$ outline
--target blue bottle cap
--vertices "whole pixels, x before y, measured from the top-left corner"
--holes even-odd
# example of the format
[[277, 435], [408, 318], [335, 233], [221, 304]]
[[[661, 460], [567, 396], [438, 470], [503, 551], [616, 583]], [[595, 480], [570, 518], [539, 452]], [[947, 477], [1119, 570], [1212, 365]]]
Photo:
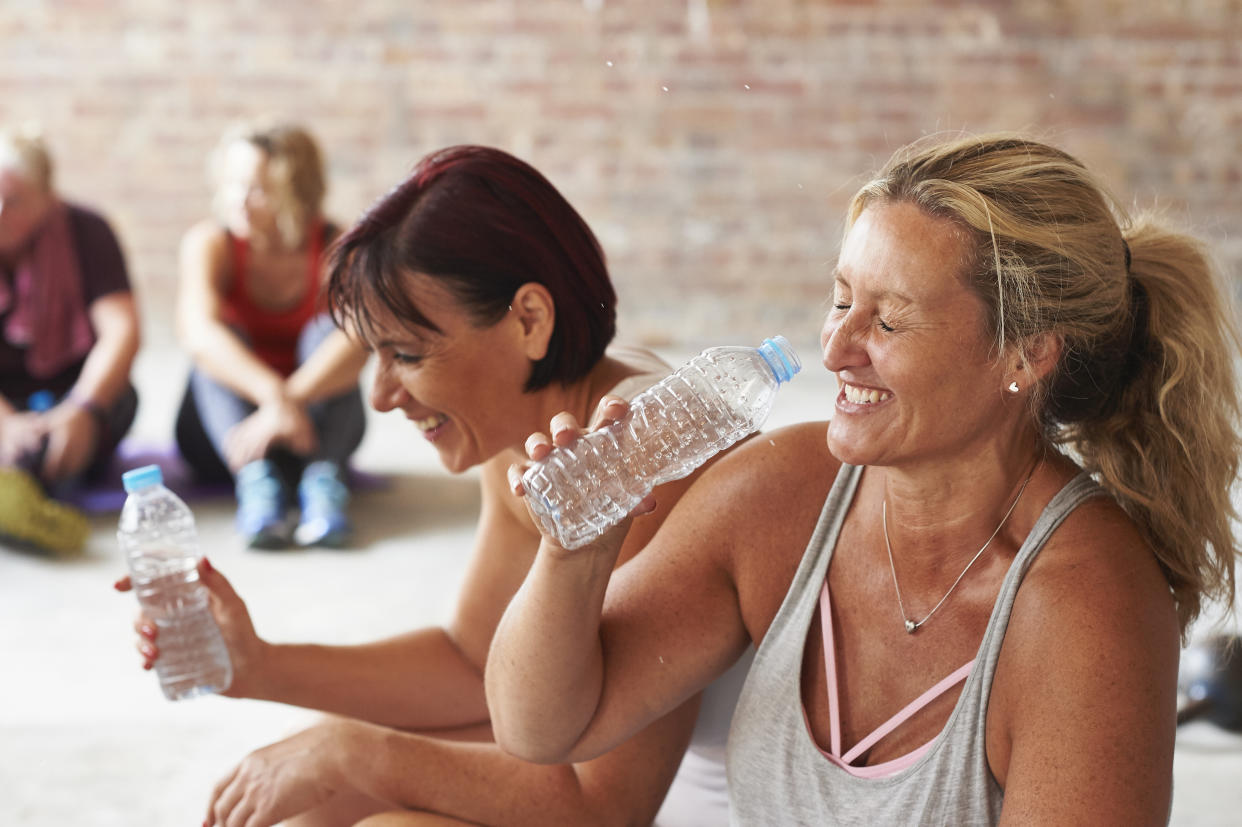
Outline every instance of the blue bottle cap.
[[126, 492], [131, 493], [155, 485], [163, 484], [162, 468], [158, 465], [152, 464], [127, 471], [122, 476], [123, 485]]
[[30, 394], [27, 401], [27, 409], [32, 412], [42, 412], [47, 411], [55, 406], [56, 399], [55, 395], [51, 390], [43, 389]]
[[779, 383], [787, 382], [800, 371], [801, 367], [800, 359], [786, 338], [780, 334], [764, 340], [758, 349], [761, 354], [772, 370]]

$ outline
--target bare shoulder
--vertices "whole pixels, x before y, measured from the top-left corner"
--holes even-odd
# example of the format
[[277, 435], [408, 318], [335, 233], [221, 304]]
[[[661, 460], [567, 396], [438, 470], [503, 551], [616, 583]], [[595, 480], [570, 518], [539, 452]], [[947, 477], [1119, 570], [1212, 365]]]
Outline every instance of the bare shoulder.
[[812, 422], [794, 425], [753, 436], [713, 468], [710, 481], [730, 503], [746, 502], [745, 517], [751, 520], [766, 520], [778, 515], [790, 516], [805, 508], [812, 508], [816, 514], [842, 463], [829, 452], [826, 440], [827, 422]]
[[785, 594], [805, 550], [841, 464], [829, 451], [826, 442], [826, 422], [801, 424], [753, 436], [716, 462], [688, 491], [668, 523], [692, 547], [704, 548], [736, 588], [743, 618], [753, 640], [760, 640]]
[[1168, 585], [1153, 552], [1133, 522], [1111, 498], [1099, 496], [1086, 501], [1069, 514], [1050, 538], [1030, 569], [1017, 596], [1008, 632], [1020, 640], [1027, 636], [1042, 638], [1059, 626], [1064, 633], [1087, 624], [1098, 630], [1111, 629], [1128, 641], [1143, 633], [1166, 637], [1170, 629], [1176, 632], [1176, 615]]
[[225, 249], [227, 242], [227, 233], [218, 223], [210, 219], [204, 219], [194, 224], [184, 233], [181, 243], [183, 253], [199, 253], [203, 254], [221, 252]]
[[220, 290], [229, 277], [228, 234], [215, 222], [208, 219], [194, 224], [182, 237], [180, 250], [181, 272], [183, 280], [208, 283]]
[[1095, 497], [1076, 508], [1055, 531], [1029, 571], [1017, 595], [999, 659], [988, 712], [988, 756], [995, 775], [1006, 791], [1006, 811], [1033, 821], [1056, 821], [1059, 814], [1094, 803], [1120, 815], [1167, 811], [1168, 773], [1171, 768], [1179, 631], [1171, 591], [1151, 549], [1129, 517], [1108, 497]]

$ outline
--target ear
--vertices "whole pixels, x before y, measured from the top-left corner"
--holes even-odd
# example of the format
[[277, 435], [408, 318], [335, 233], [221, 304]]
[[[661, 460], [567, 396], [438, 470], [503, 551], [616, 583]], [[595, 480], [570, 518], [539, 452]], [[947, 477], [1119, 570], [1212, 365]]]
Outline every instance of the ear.
[[1006, 380], [1016, 380], [1021, 387], [1028, 387], [1046, 378], [1059, 362], [1064, 347], [1060, 337], [1051, 333], [1040, 333], [1023, 340], [1020, 346], [1021, 354], [1015, 353], [1010, 360], [1010, 370]]
[[555, 306], [553, 298], [545, 286], [536, 282], [527, 282], [519, 287], [512, 298], [511, 305], [512, 315], [519, 327], [519, 333], [526, 356], [534, 362], [546, 357], [549, 342], [555, 326]]

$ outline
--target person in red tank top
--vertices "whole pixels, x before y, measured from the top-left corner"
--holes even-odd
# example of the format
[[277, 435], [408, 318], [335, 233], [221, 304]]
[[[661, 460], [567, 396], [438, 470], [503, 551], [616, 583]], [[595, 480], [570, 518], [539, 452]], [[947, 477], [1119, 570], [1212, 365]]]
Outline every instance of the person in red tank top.
[[[320, 213], [325, 188], [321, 155], [312, 137], [298, 125], [246, 126], [226, 133], [213, 155], [215, 217], [190, 228], [182, 242], [177, 314], [178, 335], [194, 363], [178, 416], [175, 436], [184, 459], [202, 479], [233, 479], [238, 497], [237, 526], [251, 547], [280, 548], [293, 540], [302, 545], [344, 545], [349, 539], [348, 494], [343, 470], [364, 433], [365, 413], [357, 378], [367, 355], [331, 323], [320, 297], [323, 252], [338, 232]], [[300, 517], [296, 522], [287, 518], [296, 488]]]

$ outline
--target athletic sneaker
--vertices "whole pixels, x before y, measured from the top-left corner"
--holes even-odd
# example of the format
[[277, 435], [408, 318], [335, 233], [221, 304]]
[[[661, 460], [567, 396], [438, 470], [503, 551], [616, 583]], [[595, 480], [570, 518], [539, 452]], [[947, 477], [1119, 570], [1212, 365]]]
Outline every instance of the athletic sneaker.
[[90, 528], [87, 517], [78, 509], [48, 497], [38, 482], [24, 470], [10, 467], [0, 469], [0, 534], [42, 550], [67, 554], [81, 551], [89, 534]]
[[341, 470], [336, 463], [328, 461], [317, 461], [308, 465], [302, 475], [298, 490], [301, 509], [301, 520], [294, 532], [294, 538], [297, 543], [304, 546], [317, 545], [338, 548], [346, 544], [350, 537], [352, 528], [347, 515], [350, 494]]
[[236, 474], [236, 494], [238, 505], [236, 517], [237, 530], [245, 537], [249, 548], [280, 549], [289, 545], [289, 522], [286, 517], [287, 501], [284, 485], [272, 463], [266, 459], [254, 461], [246, 465]]

